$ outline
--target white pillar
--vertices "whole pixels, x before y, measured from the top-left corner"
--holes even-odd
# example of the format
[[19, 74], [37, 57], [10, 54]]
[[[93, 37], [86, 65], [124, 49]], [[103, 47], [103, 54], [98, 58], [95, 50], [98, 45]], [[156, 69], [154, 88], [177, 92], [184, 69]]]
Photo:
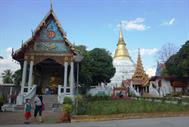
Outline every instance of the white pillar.
[[10, 89], [8, 102], [11, 103], [12, 92], [12, 88], [13, 88], [11, 85]]
[[24, 88], [26, 79], [26, 75], [27, 65], [27, 61], [25, 59], [24, 63], [22, 75], [21, 88], [21, 96], [24, 92]]
[[139, 88], [140, 87], [136, 86], [137, 91], [139, 94]]
[[67, 74], [68, 62], [65, 62], [64, 65], [64, 96], [66, 94], [67, 80]]
[[33, 63], [34, 65], [33, 60], [30, 61], [30, 66], [29, 77], [28, 86], [28, 90], [30, 90], [32, 84], [32, 80], [33, 68]]
[[70, 79], [70, 91], [71, 95], [73, 95], [74, 87], [74, 64], [72, 60], [71, 64], [70, 77], [71, 81]]

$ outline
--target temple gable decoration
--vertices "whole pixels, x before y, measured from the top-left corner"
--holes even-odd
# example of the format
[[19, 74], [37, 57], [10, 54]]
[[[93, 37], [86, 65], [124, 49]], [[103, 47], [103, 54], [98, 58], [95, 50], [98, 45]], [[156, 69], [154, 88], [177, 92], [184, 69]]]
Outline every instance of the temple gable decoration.
[[34, 32], [32, 33], [32, 37], [26, 41], [26, 42], [21, 45], [21, 48], [12, 53], [13, 60], [14, 59], [20, 61], [22, 61], [24, 58], [25, 54], [36, 53], [53, 53], [58, 54], [75, 55], [77, 54], [76, 50], [74, 48], [67, 38], [66, 35], [66, 34], [62, 28], [61, 25], [55, 15], [53, 10], [51, 8], [50, 10], [43, 20], [41, 22]]

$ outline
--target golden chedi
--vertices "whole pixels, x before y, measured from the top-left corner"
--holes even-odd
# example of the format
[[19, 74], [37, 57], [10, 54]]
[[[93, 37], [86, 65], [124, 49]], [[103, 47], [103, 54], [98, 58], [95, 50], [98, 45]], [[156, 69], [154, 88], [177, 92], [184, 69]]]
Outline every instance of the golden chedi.
[[113, 62], [113, 66], [115, 67], [116, 71], [109, 84], [110, 87], [120, 87], [122, 83], [122, 80], [131, 79], [133, 74], [134, 74], [135, 66], [135, 65], [129, 54], [128, 49], [127, 51], [126, 45], [124, 40], [122, 31], [120, 31], [118, 43], [117, 44], [117, 48], [114, 55]]

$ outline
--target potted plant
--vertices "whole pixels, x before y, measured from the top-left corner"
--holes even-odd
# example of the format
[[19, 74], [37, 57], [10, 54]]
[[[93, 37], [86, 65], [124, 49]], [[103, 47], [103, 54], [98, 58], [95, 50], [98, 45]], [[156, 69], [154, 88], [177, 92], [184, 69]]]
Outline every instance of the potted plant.
[[71, 122], [71, 112], [73, 111], [73, 107], [72, 103], [73, 103], [71, 99], [72, 98], [66, 97], [64, 99], [63, 107], [62, 108], [62, 112], [63, 110], [61, 117], [60, 118], [60, 122], [65, 122], [63, 123], [67, 122]]

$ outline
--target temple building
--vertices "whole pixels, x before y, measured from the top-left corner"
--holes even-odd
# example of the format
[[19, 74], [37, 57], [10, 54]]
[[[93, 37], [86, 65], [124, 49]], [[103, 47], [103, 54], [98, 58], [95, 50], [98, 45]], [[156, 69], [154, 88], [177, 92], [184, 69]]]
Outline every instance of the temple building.
[[125, 80], [123, 80], [122, 84], [124, 85], [122, 86], [128, 87], [130, 88], [130, 92], [136, 96], [139, 96], [143, 94], [144, 93], [148, 93], [149, 91], [149, 80], [148, 76], [145, 72], [143, 66], [140, 53], [140, 50], [138, 50], [137, 64], [136, 65], [134, 73], [132, 76], [132, 78]]
[[22, 72], [21, 90], [17, 98], [17, 104], [22, 104], [26, 98], [32, 98], [36, 93], [39, 94], [56, 94], [58, 98], [57, 98], [60, 103], [63, 101], [64, 96], [73, 96], [75, 92], [75, 79], [76, 63], [80, 61], [78, 58], [79, 54], [67, 38], [66, 34], [62, 28], [60, 23], [55, 15], [51, 4], [50, 10], [33, 33], [31, 38], [21, 45], [21, 48], [12, 53], [12, 58], [20, 63]]
[[143, 66], [140, 53], [140, 49], [139, 48], [138, 53], [137, 62], [134, 74], [132, 77], [132, 84], [137, 92], [141, 93], [142, 94], [144, 92], [148, 92], [149, 90], [149, 80], [148, 76], [145, 72]]
[[116, 71], [114, 75], [111, 79], [111, 82], [109, 84], [110, 87], [120, 87], [122, 83], [122, 81], [127, 79], [131, 79], [133, 74], [134, 74], [135, 66], [135, 65], [129, 54], [128, 49], [127, 51], [126, 45], [124, 40], [122, 31], [120, 31], [118, 43], [117, 44], [117, 48], [114, 55], [113, 62], [113, 66], [115, 67]]

